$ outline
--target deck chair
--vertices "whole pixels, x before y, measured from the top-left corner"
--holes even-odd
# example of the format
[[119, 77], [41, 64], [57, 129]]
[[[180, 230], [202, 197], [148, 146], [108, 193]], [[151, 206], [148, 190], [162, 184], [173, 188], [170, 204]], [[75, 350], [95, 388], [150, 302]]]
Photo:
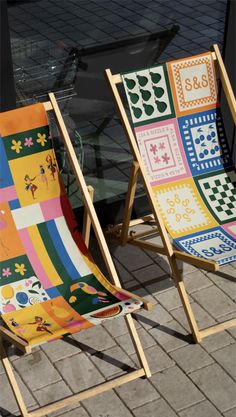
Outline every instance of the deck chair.
[[[122, 244], [130, 243], [139, 247], [167, 256], [173, 278], [178, 289], [195, 342], [200, 342], [204, 337], [235, 325], [236, 319], [215, 325], [210, 328], [199, 330], [194, 316], [177, 262], [179, 260], [214, 273], [219, 270], [219, 266], [236, 260], [236, 208], [235, 171], [226, 139], [217, 96], [217, 88], [214, 64], [218, 64], [219, 74], [234, 122], [236, 122], [236, 111], [235, 100], [218, 46], [214, 44], [213, 51], [187, 58], [169, 62], [166, 64], [122, 74], [112, 74], [110, 70], [105, 71], [125, 129], [134, 159], [127, 193], [123, 223], [112, 228], [107, 232], [114, 236], [118, 236]], [[135, 220], [131, 219], [138, 174], [141, 176], [151, 208], [151, 214]], [[156, 244], [150, 238], [156, 229], [136, 233], [129, 228], [153, 220], [161, 239], [162, 244]], [[134, 134], [117, 88], [120, 83], [124, 85], [130, 110], [130, 114], [134, 128]]]
[[[122, 289], [103, 234], [87, 187], [54, 95], [49, 93], [50, 101], [29, 106], [0, 114], [0, 175], [1, 179], [0, 198], [0, 257], [1, 261], [0, 300], [0, 317], [2, 321], [0, 328], [0, 356], [18, 405], [23, 417], [39, 417], [117, 386], [140, 377], [150, 377], [150, 371], [130, 313], [142, 307], [150, 309], [149, 302]], [[124, 315], [140, 364], [140, 368], [75, 395], [28, 413], [3, 345], [4, 338], [26, 353], [30, 353], [33, 346], [42, 344], [99, 324], [104, 320]], [[63, 139], [83, 197], [85, 208], [84, 237], [79, 233], [73, 213], [60, 178], [46, 113], [52, 109]], [[88, 249], [88, 234], [91, 222], [112, 283], [106, 279], [95, 263]]]

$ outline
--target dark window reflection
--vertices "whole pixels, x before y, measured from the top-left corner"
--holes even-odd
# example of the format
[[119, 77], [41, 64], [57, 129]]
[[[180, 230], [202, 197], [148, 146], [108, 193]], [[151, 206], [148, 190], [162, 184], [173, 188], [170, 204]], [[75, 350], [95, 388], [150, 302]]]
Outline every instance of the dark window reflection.
[[[82, 0], [50, 0], [20, 1], [8, 0], [8, 10], [16, 92], [17, 106], [21, 106], [38, 101], [47, 100], [47, 91], [55, 91], [61, 107], [79, 159], [88, 183], [95, 186], [95, 200], [104, 207], [104, 200], [108, 204], [115, 203], [123, 207], [124, 198], [130, 173], [131, 157], [126, 140], [115, 110], [111, 95], [104, 78], [104, 68], [110, 67], [114, 73], [139, 68], [173, 59], [204, 52], [214, 43], [218, 43], [222, 50], [227, 0], [174, 0], [96, 0], [92, 1]], [[67, 163], [63, 149], [60, 147], [60, 158], [63, 175], [74, 207], [80, 206], [80, 200], [74, 180]], [[138, 194], [141, 199], [143, 192], [139, 185]], [[145, 204], [137, 204], [141, 211]]]

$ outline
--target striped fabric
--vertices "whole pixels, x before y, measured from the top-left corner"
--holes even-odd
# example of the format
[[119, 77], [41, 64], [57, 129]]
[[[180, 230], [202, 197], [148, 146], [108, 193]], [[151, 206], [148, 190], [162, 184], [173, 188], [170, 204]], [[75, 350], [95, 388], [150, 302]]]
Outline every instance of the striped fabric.
[[85, 329], [98, 324], [103, 320], [128, 313], [140, 308], [142, 303], [125, 295], [122, 290], [118, 291], [107, 281], [94, 262], [81, 236], [59, 175], [57, 163], [47, 117], [43, 104], [37, 104], [31, 106], [0, 114], [0, 281], [0, 315], [5, 324], [17, 335], [34, 345]]

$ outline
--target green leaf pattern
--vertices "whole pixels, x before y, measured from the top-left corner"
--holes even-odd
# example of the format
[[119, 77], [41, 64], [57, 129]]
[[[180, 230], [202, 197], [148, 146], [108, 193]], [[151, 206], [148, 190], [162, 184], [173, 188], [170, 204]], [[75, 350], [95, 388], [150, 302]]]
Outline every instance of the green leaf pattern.
[[134, 124], [153, 120], [154, 121], [161, 120], [167, 118], [174, 117], [174, 113], [169, 96], [170, 93], [168, 88], [166, 79], [167, 75], [163, 65], [159, 65], [150, 69], [141, 70], [136, 72], [124, 74], [122, 77], [125, 89], [131, 112], [132, 119]]

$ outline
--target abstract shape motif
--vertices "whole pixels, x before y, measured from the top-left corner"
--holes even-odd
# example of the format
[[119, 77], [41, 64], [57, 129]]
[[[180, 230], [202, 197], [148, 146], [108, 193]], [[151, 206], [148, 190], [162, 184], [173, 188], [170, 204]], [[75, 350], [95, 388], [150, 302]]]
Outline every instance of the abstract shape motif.
[[29, 306], [37, 304], [46, 301], [50, 298], [40, 282], [37, 277], [33, 276], [32, 277], [8, 284], [4, 285], [0, 288], [0, 293], [2, 297], [2, 312], [0, 308], [0, 314], [5, 313]]
[[216, 225], [216, 223], [208, 211], [204, 206], [192, 179], [187, 179], [183, 180], [179, 180], [167, 185], [154, 186], [153, 189], [158, 207], [164, 219], [167, 229], [174, 238], [178, 237], [182, 235], [192, 233], [212, 227]]

